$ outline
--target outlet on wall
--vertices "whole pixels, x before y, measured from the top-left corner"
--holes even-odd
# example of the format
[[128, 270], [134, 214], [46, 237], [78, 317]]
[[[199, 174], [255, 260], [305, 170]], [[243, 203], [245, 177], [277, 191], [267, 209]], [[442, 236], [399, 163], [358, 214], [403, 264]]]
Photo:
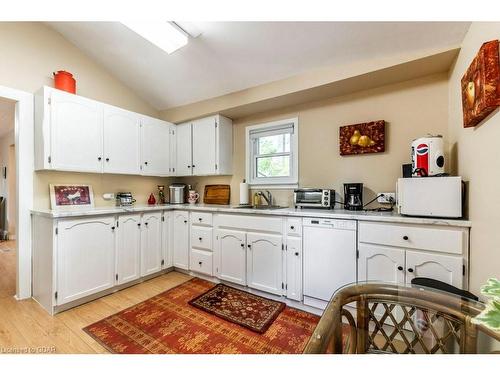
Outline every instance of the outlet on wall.
[[390, 204], [391, 203], [395, 203], [396, 199], [396, 195], [395, 192], [385, 192], [383, 193], [378, 193], [379, 196], [377, 200], [380, 203]]

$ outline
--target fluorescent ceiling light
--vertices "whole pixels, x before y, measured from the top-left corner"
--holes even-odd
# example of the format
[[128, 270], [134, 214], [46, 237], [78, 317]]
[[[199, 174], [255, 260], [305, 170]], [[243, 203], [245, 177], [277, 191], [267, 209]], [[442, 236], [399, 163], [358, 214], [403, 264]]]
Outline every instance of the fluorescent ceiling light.
[[184, 46], [188, 43], [188, 35], [174, 23], [166, 21], [162, 22], [152, 22], [140, 21], [138, 22], [121, 22], [127, 27], [142, 37], [165, 51], [169, 54]]

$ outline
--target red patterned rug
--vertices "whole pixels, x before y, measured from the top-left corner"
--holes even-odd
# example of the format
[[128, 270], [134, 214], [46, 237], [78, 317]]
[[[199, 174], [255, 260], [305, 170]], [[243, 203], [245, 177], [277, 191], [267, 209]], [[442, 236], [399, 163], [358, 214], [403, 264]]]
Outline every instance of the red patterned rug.
[[231, 322], [236, 323], [253, 331], [259, 333], [264, 333], [269, 327], [285, 307], [284, 303], [275, 301], [233, 288], [223, 284], [218, 284], [205, 293], [188, 302], [189, 304], [202, 310], [217, 316]]
[[196, 278], [167, 291], [84, 328], [86, 332], [112, 353], [140, 354], [153, 353], [199, 353], [214, 354], [259, 353], [263, 354], [298, 353], [302, 352], [319, 320], [318, 316], [286, 306], [262, 335], [234, 323], [227, 321], [190, 305], [190, 301], [213, 288], [213, 283]]

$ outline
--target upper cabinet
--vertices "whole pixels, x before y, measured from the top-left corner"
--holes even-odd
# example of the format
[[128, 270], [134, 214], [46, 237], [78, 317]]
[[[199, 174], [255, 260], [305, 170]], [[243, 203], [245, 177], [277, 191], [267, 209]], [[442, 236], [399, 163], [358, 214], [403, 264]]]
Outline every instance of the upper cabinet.
[[227, 175], [232, 173], [232, 156], [233, 152], [232, 131], [232, 121], [229, 119], [220, 115], [216, 115], [180, 124], [176, 128], [176, 176], [187, 176], [194, 175], [198, 176], [209, 175]]
[[40, 170], [57, 170], [79, 172], [108, 173], [160, 176], [174, 175], [175, 160], [172, 156], [172, 144], [175, 144], [174, 125], [170, 123], [58, 90], [44, 86], [35, 96], [35, 169]]

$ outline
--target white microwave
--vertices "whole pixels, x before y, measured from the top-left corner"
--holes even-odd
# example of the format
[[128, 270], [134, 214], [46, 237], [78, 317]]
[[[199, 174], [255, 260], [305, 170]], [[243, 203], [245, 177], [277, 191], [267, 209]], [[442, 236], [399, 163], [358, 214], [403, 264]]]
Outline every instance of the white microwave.
[[403, 215], [414, 216], [433, 217], [458, 218], [462, 218], [462, 181], [461, 177], [416, 177], [414, 178], [399, 178], [396, 187], [398, 212]]

